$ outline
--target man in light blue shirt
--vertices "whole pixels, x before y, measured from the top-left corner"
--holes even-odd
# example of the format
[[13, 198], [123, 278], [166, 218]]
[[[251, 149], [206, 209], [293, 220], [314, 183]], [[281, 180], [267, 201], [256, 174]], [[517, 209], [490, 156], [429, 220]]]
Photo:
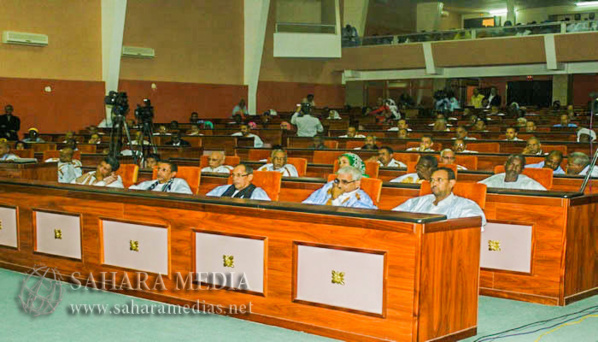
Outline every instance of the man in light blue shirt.
[[547, 168], [553, 170], [553, 174], [565, 174], [564, 170], [562, 169], [560, 165], [563, 159], [563, 155], [561, 151], [554, 150], [549, 153], [545, 158], [545, 160], [539, 163], [525, 165], [525, 168]]
[[232, 185], [223, 185], [215, 188], [206, 194], [206, 196], [239, 198], [270, 201], [271, 200], [264, 190], [252, 184], [253, 176], [253, 168], [244, 164], [239, 164], [231, 172], [233, 183]]
[[558, 127], [562, 128], [569, 127], [577, 127], [577, 125], [572, 123], [570, 123], [569, 116], [566, 114], [564, 114], [560, 116], [560, 124], [557, 124], [552, 127]]
[[362, 174], [360, 170], [351, 166], [345, 166], [337, 171], [337, 178], [333, 181], [327, 183], [321, 188], [313, 193], [305, 200], [301, 203], [307, 204], [328, 205], [356, 208], [377, 209], [369, 195], [360, 189]]
[[302, 103], [300, 111], [294, 114], [291, 119], [291, 124], [296, 125], [297, 127], [297, 136], [302, 137], [313, 137], [319, 133], [323, 132], [323, 127], [319, 119], [311, 116], [311, 106], [307, 103]]

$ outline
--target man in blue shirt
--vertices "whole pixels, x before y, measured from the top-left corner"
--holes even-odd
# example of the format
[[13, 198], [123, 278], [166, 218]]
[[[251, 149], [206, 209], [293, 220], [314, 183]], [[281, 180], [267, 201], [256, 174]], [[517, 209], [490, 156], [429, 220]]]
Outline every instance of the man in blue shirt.
[[539, 163], [525, 165], [525, 168], [545, 168], [552, 169], [554, 174], [565, 174], [564, 170], [562, 169], [560, 165], [563, 159], [563, 155], [561, 151], [555, 150], [549, 153], [545, 158], [545, 160]]
[[564, 114], [560, 116], [560, 124], [557, 124], [552, 127], [559, 127], [563, 128], [568, 127], [577, 127], [577, 125], [570, 122], [569, 116], [566, 114]]

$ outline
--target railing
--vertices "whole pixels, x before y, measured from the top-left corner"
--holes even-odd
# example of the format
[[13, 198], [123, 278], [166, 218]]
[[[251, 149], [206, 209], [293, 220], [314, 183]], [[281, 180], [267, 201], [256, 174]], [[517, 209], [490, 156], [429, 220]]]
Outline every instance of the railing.
[[349, 47], [375, 45], [387, 45], [411, 43], [441, 41], [448, 41], [472, 39], [479, 39], [501, 37], [511, 37], [550, 34], [559, 33], [585, 32], [598, 30], [598, 21], [589, 21], [562, 22], [548, 23], [529, 25], [508, 26], [484, 28], [450, 30], [446, 31], [426, 32], [400, 35], [382, 36], [374, 36], [359, 38], [352, 37], [345, 35], [342, 40], [343, 47]]
[[293, 33], [317, 33], [336, 34], [336, 24], [325, 24], [303, 23], [290, 23], [280, 22], [276, 24], [276, 32], [278, 33], [282, 32]]

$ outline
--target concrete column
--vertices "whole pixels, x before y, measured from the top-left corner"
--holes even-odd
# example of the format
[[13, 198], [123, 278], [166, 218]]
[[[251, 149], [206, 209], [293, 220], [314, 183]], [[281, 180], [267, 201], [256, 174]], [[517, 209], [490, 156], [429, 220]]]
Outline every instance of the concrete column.
[[[102, 35], [102, 64], [103, 80], [105, 83], [105, 91], [107, 95], [110, 90], [118, 91], [118, 87], [123, 37], [124, 31], [127, 0], [102, 0], [101, 5]], [[111, 122], [111, 107], [106, 106], [106, 115], [107, 121]]]
[[443, 9], [443, 2], [428, 2], [424, 3], [417, 3], [417, 18], [416, 22], [417, 32], [425, 31], [428, 32], [440, 29], [441, 21], [441, 16]]
[[346, 82], [345, 87], [345, 94], [346, 96], [345, 103], [353, 107], [362, 107], [366, 106], [366, 100], [367, 96], [366, 92], [365, 83], [364, 81], [349, 81], [351, 82]]
[[260, 71], [269, 10], [270, 4], [270, 0], [244, 0], [244, 84], [248, 86], [248, 93], [247, 104], [249, 113], [256, 113], [257, 109], [257, 91]]
[[562, 74], [557, 75], [553, 75], [552, 100], [553, 102], [559, 100], [562, 106], [566, 106], [572, 100], [569, 94], [571, 93], [572, 88], [570, 88], [572, 81], [572, 75]]
[[509, 21], [514, 25], [516, 25], [516, 19], [515, 4], [515, 0], [508, 0], [506, 1], [507, 7], [507, 13], [506, 20]]
[[369, 0], [344, 0], [343, 15], [342, 25], [343, 27], [349, 24], [357, 29], [357, 31], [360, 37], [363, 37], [365, 31], [367, 19], [369, 4]]

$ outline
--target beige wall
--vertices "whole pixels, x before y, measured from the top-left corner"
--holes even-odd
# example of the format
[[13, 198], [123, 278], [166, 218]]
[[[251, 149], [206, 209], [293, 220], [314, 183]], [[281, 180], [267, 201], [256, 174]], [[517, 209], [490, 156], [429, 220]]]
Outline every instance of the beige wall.
[[367, 22], [364, 35], [369, 36], [376, 34], [381, 35], [392, 34], [411, 33], [415, 32], [416, 24], [416, 0], [388, 0], [387, 4], [374, 1], [369, 1], [369, 7], [367, 15]]
[[102, 79], [101, 44], [101, 29], [100, 0], [54, 0], [50, 1], [28, 0], [1, 0], [0, 5], [0, 31], [8, 30], [12, 31], [45, 34], [49, 36], [49, 45], [45, 47], [22, 46], [5, 44], [0, 44], [0, 74], [4, 77], [61, 79], [66, 80], [85, 80], [96, 81]]
[[155, 48], [156, 57], [152, 59], [142, 59], [122, 58], [120, 79], [199, 83], [227, 84], [238, 85], [243, 84], [244, 25], [243, 12], [243, 0], [128, 0], [123, 45]]
[[272, 0], [272, 2], [276, 2], [277, 4], [276, 18], [277, 22], [296, 23], [313, 23], [318, 24], [322, 22], [322, 0]]
[[449, 11], [449, 16], [447, 17], [442, 17], [440, 23], [440, 30], [444, 30], [461, 29], [462, 27], [462, 23], [461, 14], [457, 12]]

